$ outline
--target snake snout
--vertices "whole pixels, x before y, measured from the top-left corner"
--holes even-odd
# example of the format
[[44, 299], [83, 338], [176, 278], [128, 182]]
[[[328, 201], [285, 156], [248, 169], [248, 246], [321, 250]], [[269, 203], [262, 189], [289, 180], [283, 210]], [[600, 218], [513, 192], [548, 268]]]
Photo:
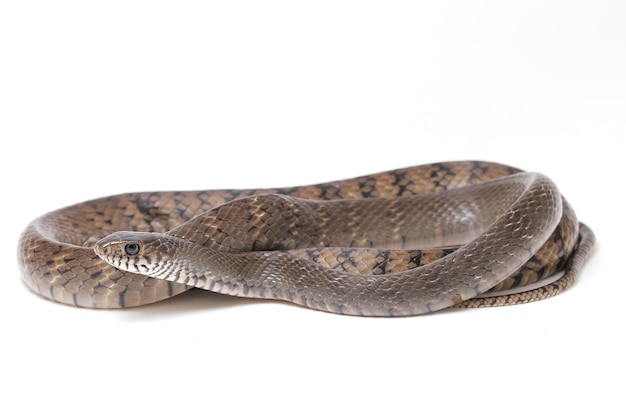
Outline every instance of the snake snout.
[[100, 244], [102, 243], [98, 242], [93, 246], [93, 249], [96, 254], [96, 255], [105, 260], [110, 257], [114, 255], [117, 248], [117, 245], [106, 243]]

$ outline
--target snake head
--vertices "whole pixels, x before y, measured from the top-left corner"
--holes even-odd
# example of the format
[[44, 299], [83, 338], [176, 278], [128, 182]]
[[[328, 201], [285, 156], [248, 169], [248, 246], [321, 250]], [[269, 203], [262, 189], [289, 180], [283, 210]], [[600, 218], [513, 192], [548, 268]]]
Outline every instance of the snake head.
[[160, 266], [171, 257], [176, 248], [163, 242], [170, 242], [166, 239], [162, 239], [162, 235], [158, 233], [142, 232], [116, 232], [98, 241], [94, 246], [95, 253], [102, 259], [111, 265], [122, 270], [139, 274], [153, 276], [158, 272]]

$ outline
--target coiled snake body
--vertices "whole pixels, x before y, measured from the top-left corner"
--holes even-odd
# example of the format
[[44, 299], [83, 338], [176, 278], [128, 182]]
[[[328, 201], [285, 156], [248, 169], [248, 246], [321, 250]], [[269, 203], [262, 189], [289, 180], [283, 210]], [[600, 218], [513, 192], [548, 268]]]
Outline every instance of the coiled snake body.
[[545, 176], [489, 162], [450, 162], [415, 167], [317, 185], [277, 189], [131, 193], [92, 200], [49, 213], [31, 222], [20, 238], [18, 256], [24, 282], [36, 293], [60, 302], [94, 308], [122, 308], [156, 302], [196, 287], [238, 296], [284, 300], [320, 310], [364, 316], [400, 316], [421, 314], [453, 306], [465, 307], [514, 304], [543, 299], [569, 288], [595, 241], [592, 231], [577, 219], [570, 205], [563, 199], [555, 185]]

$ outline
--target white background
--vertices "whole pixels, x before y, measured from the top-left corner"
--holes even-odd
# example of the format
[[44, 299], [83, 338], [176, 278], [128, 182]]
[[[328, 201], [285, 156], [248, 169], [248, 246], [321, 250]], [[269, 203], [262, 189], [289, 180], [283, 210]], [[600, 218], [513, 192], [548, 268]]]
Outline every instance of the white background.
[[[0, 6], [0, 136], [2, 140], [2, 244], [0, 414], [5, 415], [374, 415], [568, 415], [622, 416], [625, 362], [623, 237], [623, 150], [619, 145], [626, 135], [626, 3], [618, 1], [435, 1], [431, 2], [363, 1], [250, 1], [206, 2], [106, 1], [4, 1]], [[89, 310], [61, 305], [35, 296], [20, 282], [15, 253], [19, 233], [36, 215], [87, 199], [129, 191], [298, 185], [345, 178], [417, 164], [460, 159], [492, 160], [549, 175], [597, 235], [598, 243], [576, 286], [558, 297], [530, 305], [449, 312], [403, 319], [367, 319], [321, 313], [283, 303], [243, 300], [198, 291], [150, 306], [120, 311]]]

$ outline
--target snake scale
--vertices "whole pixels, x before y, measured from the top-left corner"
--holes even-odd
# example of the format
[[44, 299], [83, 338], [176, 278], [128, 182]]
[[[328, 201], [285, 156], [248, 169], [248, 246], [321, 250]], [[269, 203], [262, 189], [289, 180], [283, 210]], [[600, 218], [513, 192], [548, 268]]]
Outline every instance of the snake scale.
[[169, 298], [194, 287], [237, 296], [281, 300], [324, 311], [361, 316], [412, 316], [452, 307], [473, 307], [517, 304], [543, 299], [562, 292], [572, 284], [594, 244], [593, 231], [578, 221], [572, 208], [548, 177], [491, 162], [459, 161], [418, 166], [322, 184], [278, 189], [125, 193], [80, 203], [48, 213], [32, 221], [21, 235], [18, 246], [18, 260], [23, 280], [32, 291], [58, 302], [91, 308], [120, 308], [138, 306]]

